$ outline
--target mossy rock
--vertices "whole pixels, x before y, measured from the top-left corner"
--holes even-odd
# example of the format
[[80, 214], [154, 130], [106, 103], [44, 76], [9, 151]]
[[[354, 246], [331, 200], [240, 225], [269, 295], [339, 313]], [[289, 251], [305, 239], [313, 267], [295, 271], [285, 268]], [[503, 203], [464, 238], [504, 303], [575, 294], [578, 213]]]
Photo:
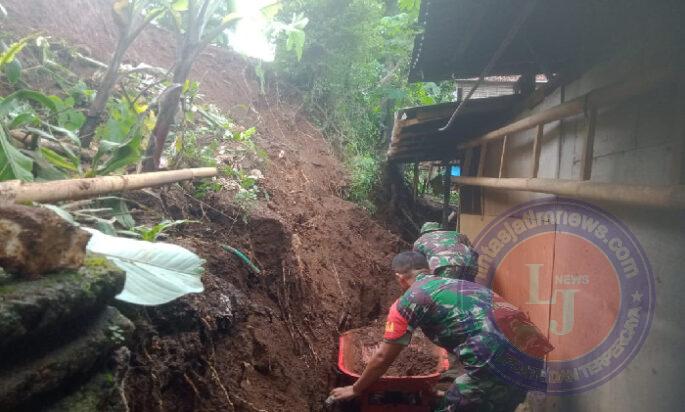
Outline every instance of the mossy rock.
[[122, 290], [125, 279], [125, 273], [112, 265], [104, 259], [88, 258], [85, 266], [76, 271], [67, 271], [49, 275], [34, 281], [16, 280], [0, 283], [0, 356], [4, 357], [8, 352], [15, 353], [15, 348], [30, 345], [35, 341], [50, 338], [61, 331], [68, 323], [79, 322], [82, 317], [98, 312]]
[[60, 400], [54, 404], [44, 409], [44, 412], [91, 412], [96, 411], [119, 412], [124, 412], [127, 410], [119, 390], [119, 386], [111, 372], [100, 372], [93, 377], [75, 391]]
[[83, 381], [101, 366], [115, 348], [122, 346], [132, 333], [134, 328], [133, 324], [116, 309], [112, 307], [106, 307], [101, 313], [95, 314], [89, 322], [84, 322], [80, 329], [75, 330], [70, 335], [69, 340], [44, 353], [37, 353], [36, 356], [14, 364], [11, 368], [0, 371], [0, 411], [11, 410], [41, 410], [51, 404], [56, 394], [62, 393], [76, 382]]

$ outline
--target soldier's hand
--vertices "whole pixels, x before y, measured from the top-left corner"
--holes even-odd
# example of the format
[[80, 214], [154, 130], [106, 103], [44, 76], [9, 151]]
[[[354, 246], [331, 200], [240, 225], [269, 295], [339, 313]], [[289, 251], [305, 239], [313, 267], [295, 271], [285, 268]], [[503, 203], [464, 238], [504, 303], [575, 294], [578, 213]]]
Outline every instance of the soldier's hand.
[[352, 385], [348, 386], [335, 388], [331, 391], [330, 395], [337, 401], [345, 400], [354, 398], [357, 394], [355, 393]]

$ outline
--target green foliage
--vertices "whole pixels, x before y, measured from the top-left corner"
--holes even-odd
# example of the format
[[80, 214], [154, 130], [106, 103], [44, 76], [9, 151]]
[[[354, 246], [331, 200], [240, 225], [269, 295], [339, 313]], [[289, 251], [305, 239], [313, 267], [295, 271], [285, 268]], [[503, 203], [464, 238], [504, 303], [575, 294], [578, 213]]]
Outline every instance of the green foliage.
[[375, 212], [375, 205], [369, 197], [379, 182], [380, 170], [380, 162], [378, 158], [370, 154], [365, 155], [357, 155], [351, 161], [351, 175], [348, 195], [349, 199], [358, 203], [371, 212]]
[[166, 230], [178, 225], [194, 222], [189, 220], [177, 220], [173, 221], [169, 220], [164, 220], [150, 227], [148, 226], [137, 226], [132, 230], [136, 233], [140, 235], [141, 240], [153, 242], [158, 240], [158, 239]]
[[33, 36], [29, 36], [23, 38], [16, 42], [11, 44], [7, 49], [0, 53], [0, 69], [4, 68], [4, 66], [14, 61], [17, 54], [29, 43]]
[[32, 101], [54, 112], [57, 112], [57, 107], [51, 98], [37, 91], [29, 90], [19, 90], [3, 98], [0, 102], [0, 117], [8, 115], [16, 105], [18, 100], [27, 100]]
[[343, 148], [351, 173], [350, 198], [370, 209], [372, 202], [372, 192], [378, 181], [378, 166], [387, 145], [383, 133], [392, 126], [392, 113], [401, 107], [439, 103], [451, 100], [453, 89], [451, 81], [443, 84], [427, 83], [409, 85], [406, 80], [415, 36], [420, 32], [417, 23], [420, 1], [408, 0], [391, 1], [381, 0], [295, 0], [286, 4], [281, 14], [305, 14], [310, 20], [301, 61], [286, 53], [279, 53], [274, 68], [280, 77], [300, 90], [311, 115], [324, 133]]
[[11, 144], [4, 128], [0, 126], [0, 181], [5, 180], [12, 180], [17, 179], [27, 181], [33, 181], [32, 167], [34, 162], [28, 157], [23, 154]]
[[[201, 278], [205, 261], [191, 251], [177, 245], [130, 239], [109, 235], [89, 227], [81, 227], [92, 234], [86, 248], [87, 252], [104, 257], [126, 272], [126, 279], [123, 290], [116, 298], [129, 303], [152, 306], [166, 303], [189, 293], [201, 293], [204, 289]], [[42, 205], [52, 210], [65, 220], [78, 226], [77, 218], [101, 212], [106, 209], [82, 209], [72, 214], [67, 209], [70, 205], [60, 207], [53, 205]], [[157, 234], [148, 236], [156, 239], [164, 229], [176, 224], [184, 223], [186, 221], [160, 222], [161, 228], [155, 229]], [[121, 331], [110, 328], [109, 333], [111, 338], [120, 340], [123, 336]], [[86, 264], [101, 264], [90, 255]], [[103, 200], [111, 200], [117, 198], [104, 198]]]
[[113, 99], [109, 102], [109, 119], [97, 129], [96, 134], [98, 149], [93, 159], [89, 175], [106, 175], [135, 164], [142, 158], [142, 142], [144, 137], [151, 132], [154, 116], [147, 112], [147, 107], [140, 104], [131, 104], [125, 100]]
[[[33, 35], [14, 43], [1, 54], [5, 66], [21, 59], [30, 66], [12, 93], [0, 98], [0, 179], [51, 180], [80, 176], [89, 177], [131, 171], [141, 161], [144, 147], [161, 109], [159, 93], [173, 83], [165, 75], [149, 70], [131, 70], [123, 68], [114, 94], [106, 100], [105, 110], [100, 113], [103, 122], [92, 128], [92, 142], [82, 145], [80, 133], [86, 121], [85, 113], [94, 101], [94, 92], [69, 68], [73, 61], [81, 61], [90, 59], [63, 45], [55, 53], [47, 38]], [[171, 168], [221, 165], [223, 170], [232, 170], [219, 180], [200, 183], [197, 189], [198, 195], [225, 189], [235, 190], [237, 203], [244, 205], [256, 200], [261, 194], [257, 178], [241, 169], [248, 166], [252, 167], [267, 157], [263, 149], [258, 148], [252, 139], [257, 129], [240, 127], [214, 106], [201, 104], [199, 83], [186, 78], [182, 86], [181, 105], [183, 113], [181, 124], [170, 126], [175, 142], [166, 147]], [[120, 204], [102, 204], [85, 211], [75, 211], [79, 218], [108, 234], [135, 233], [135, 224], [127, 211], [115, 210], [125, 208], [125, 202]], [[157, 6], [163, 2], [187, 24], [190, 3], [149, 0], [120, 0], [115, 2], [113, 12], [121, 19], [137, 19], [134, 26], [140, 26], [140, 16], [134, 17], [130, 8], [142, 9], [146, 19], [154, 13], [161, 19]], [[226, 18], [230, 5], [216, 0], [207, 0], [207, 27], [202, 28], [207, 36], [234, 17]], [[293, 22], [281, 31], [291, 33], [306, 26], [306, 18], [294, 15]], [[54, 84], [49, 93], [30, 89], [26, 82]], [[194, 2], [196, 9], [204, 0]], [[46, 76], [55, 82], [43, 82]], [[301, 45], [291, 45], [301, 50]]]
[[277, 38], [284, 37], [285, 41], [285, 50], [293, 52], [298, 62], [302, 59], [306, 36], [304, 29], [310, 21], [303, 13], [293, 13], [290, 23], [284, 23], [276, 21], [272, 22], [272, 37]]

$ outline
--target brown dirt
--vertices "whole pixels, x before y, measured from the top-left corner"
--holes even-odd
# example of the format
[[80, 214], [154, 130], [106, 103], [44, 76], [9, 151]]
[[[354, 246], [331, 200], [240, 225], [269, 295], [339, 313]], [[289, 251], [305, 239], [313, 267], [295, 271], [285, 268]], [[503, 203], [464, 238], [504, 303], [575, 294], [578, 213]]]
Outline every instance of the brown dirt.
[[[439, 359], [434, 346], [421, 332], [415, 332], [410, 345], [404, 349], [393, 363], [384, 376], [396, 377], [419, 376], [425, 376], [436, 372], [439, 363]], [[353, 372], [361, 375], [371, 356], [383, 338], [383, 328], [376, 324], [346, 332], [352, 335], [350, 342], [354, 344], [350, 353], [349, 363]]]
[[[384, 315], [387, 307], [400, 293], [388, 268], [393, 254], [409, 246], [367, 216], [363, 210], [340, 198], [346, 186], [346, 174], [331, 145], [325, 142], [318, 130], [299, 111], [300, 104], [286, 101], [277, 86], [267, 87], [267, 96], [261, 96], [250, 65], [242, 57], [211, 47], [196, 62], [192, 78], [201, 82], [201, 92], [244, 126], [257, 126], [257, 142], [270, 153], [263, 184], [270, 200], [261, 203], [246, 225], [238, 216], [227, 193], [217, 193], [201, 202], [191, 199], [188, 186], [176, 186], [149, 193], [139, 192], [131, 195], [137, 201], [154, 209], [134, 209], [139, 222], [165, 217], [196, 219], [203, 223], [178, 226], [170, 240], [193, 250], [207, 260], [203, 294], [189, 296], [156, 308], [123, 307], [137, 325], [129, 370], [124, 386], [131, 411], [318, 411], [333, 383], [338, 330], [358, 327]], [[113, 49], [115, 34], [106, 0], [3, 0], [10, 17], [2, 29], [22, 34], [40, 31], [83, 47], [99, 59], [106, 60]], [[152, 27], [137, 40], [127, 56], [127, 63], [141, 62], [168, 68], [174, 51], [171, 35]], [[263, 270], [260, 275], [251, 274], [236, 257], [222, 250], [222, 242], [243, 250]]]

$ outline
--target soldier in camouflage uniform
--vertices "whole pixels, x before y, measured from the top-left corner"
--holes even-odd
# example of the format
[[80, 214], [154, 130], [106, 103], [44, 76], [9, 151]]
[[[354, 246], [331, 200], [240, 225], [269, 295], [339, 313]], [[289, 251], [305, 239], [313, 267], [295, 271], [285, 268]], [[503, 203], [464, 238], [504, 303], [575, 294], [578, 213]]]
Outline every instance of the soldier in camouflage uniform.
[[473, 281], [478, 273], [478, 254], [475, 250], [466, 236], [455, 231], [443, 231], [437, 222], [426, 222], [421, 229], [421, 235], [414, 243], [413, 250], [422, 253], [427, 259], [432, 273], [443, 277]]
[[526, 388], [504, 379], [499, 355], [505, 350], [515, 349], [540, 360], [553, 348], [537, 328], [523, 313], [486, 287], [472, 282], [435, 276], [429, 273], [425, 257], [418, 252], [403, 252], [393, 259], [393, 268], [400, 283], [409, 288], [392, 306], [387, 319], [383, 343], [370, 360], [362, 375], [354, 385], [335, 389], [331, 393], [331, 397], [336, 400], [351, 398], [361, 393], [382, 376], [399, 354], [410, 342], [413, 333], [418, 327], [434, 343], [457, 356], [464, 367], [464, 373], [458, 376], [443, 397], [436, 411], [443, 412], [512, 412], [525, 399]]

